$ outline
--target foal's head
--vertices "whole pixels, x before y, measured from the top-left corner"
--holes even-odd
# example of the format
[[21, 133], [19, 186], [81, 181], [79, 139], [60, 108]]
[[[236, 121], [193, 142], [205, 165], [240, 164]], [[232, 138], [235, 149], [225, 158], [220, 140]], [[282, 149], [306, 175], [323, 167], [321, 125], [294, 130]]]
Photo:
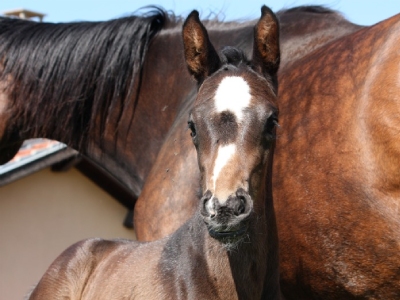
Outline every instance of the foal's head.
[[193, 11], [188, 17], [183, 26], [183, 36], [186, 61], [190, 72], [198, 81], [199, 91], [188, 121], [194, 145], [197, 150], [203, 195], [201, 201], [201, 213], [211, 235], [215, 238], [223, 240], [236, 239], [247, 232], [252, 215], [260, 215], [264, 213], [264, 205], [265, 179], [267, 175], [267, 167], [271, 162], [272, 149], [274, 142], [275, 127], [277, 123], [278, 111], [276, 104], [277, 82], [276, 77], [280, 59], [279, 44], [279, 32], [277, 19], [270, 9], [264, 6], [262, 10], [262, 15], [254, 30], [253, 58], [249, 61], [242, 52], [232, 47], [227, 47], [218, 55], [210, 41], [206, 30], [199, 19], [197, 11]]

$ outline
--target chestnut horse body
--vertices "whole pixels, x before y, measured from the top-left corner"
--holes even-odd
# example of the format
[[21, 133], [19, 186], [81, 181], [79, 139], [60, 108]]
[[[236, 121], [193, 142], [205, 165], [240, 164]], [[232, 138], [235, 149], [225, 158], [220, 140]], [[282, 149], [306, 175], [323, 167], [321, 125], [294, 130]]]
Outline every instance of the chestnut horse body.
[[400, 14], [387, 20], [344, 37], [308, 55], [280, 74], [280, 88], [281, 130], [279, 134], [274, 162], [273, 188], [280, 240], [282, 280], [285, 290], [292, 298], [303, 299], [313, 298], [326, 299], [398, 299], [400, 295], [400, 173], [398, 166], [400, 161], [400, 142], [398, 135], [400, 128]]
[[[278, 244], [272, 197], [271, 184], [272, 159], [278, 110], [276, 106], [276, 79], [279, 62], [279, 28], [277, 20], [271, 10], [264, 6], [260, 20], [255, 26], [253, 59], [249, 62], [240, 50], [228, 48], [218, 55], [208, 38], [207, 32], [195, 11], [190, 14], [183, 27], [186, 63], [199, 84], [199, 91], [191, 113], [189, 122], [202, 176], [200, 184], [204, 192], [195, 215], [171, 236], [158, 241], [146, 243], [123, 240], [108, 241], [99, 239], [85, 240], [70, 247], [55, 260], [31, 294], [29, 299], [221, 299], [281, 299], [277, 250]], [[220, 155], [230, 148], [229, 157]], [[248, 158], [244, 162], [243, 153]]]

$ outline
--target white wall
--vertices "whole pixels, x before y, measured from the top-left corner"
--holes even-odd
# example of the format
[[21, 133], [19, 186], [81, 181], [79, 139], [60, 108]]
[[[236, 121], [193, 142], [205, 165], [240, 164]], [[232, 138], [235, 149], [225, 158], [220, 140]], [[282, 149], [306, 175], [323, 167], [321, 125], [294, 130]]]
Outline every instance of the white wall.
[[68, 246], [82, 239], [90, 237], [117, 238], [117, 237], [134, 238], [134, 232], [123, 227], [122, 223], [126, 213], [126, 209], [79, 172], [75, 169], [62, 173], [55, 173], [47, 169], [0, 188], [0, 300], [21, 300], [41, 277], [51, 262]]

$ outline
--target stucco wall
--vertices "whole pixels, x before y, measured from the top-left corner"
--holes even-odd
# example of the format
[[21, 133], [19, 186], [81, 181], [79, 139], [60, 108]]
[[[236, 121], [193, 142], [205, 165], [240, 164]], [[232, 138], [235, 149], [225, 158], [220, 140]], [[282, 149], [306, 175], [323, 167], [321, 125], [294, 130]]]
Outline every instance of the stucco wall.
[[127, 210], [75, 169], [63, 173], [55, 173], [47, 169], [0, 188], [0, 300], [21, 300], [40, 278], [52, 261], [67, 247], [73, 243], [85, 238], [92, 237], [114, 238], [119, 237], [134, 238], [134, 232], [123, 227], [122, 223]]

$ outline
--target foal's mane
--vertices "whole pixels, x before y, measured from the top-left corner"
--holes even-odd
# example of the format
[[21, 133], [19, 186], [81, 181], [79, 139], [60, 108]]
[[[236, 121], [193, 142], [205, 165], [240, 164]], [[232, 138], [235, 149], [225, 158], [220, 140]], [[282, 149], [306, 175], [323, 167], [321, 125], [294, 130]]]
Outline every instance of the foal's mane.
[[[16, 118], [20, 118], [22, 127], [30, 126], [36, 136], [42, 136], [46, 132], [52, 132], [55, 137], [62, 136], [64, 141], [72, 141], [73, 136], [83, 136], [95, 123], [95, 116], [100, 114], [100, 124], [104, 125], [111, 112], [118, 107], [119, 120], [124, 109], [129, 105], [135, 106], [139, 95], [141, 71], [150, 40], [167, 24], [175, 22], [174, 16], [157, 7], [152, 7], [147, 13], [101, 22], [45, 23], [38, 23], [24, 20], [8, 18], [0, 18], [0, 80], [4, 80], [8, 83], [13, 109], [16, 108], [18, 112]], [[32, 118], [47, 121], [44, 128], [32, 128]], [[60, 124], [73, 127], [68, 130]], [[29, 109], [17, 109], [28, 105]], [[134, 103], [124, 100], [132, 98]], [[99, 133], [105, 128], [100, 128]]]

